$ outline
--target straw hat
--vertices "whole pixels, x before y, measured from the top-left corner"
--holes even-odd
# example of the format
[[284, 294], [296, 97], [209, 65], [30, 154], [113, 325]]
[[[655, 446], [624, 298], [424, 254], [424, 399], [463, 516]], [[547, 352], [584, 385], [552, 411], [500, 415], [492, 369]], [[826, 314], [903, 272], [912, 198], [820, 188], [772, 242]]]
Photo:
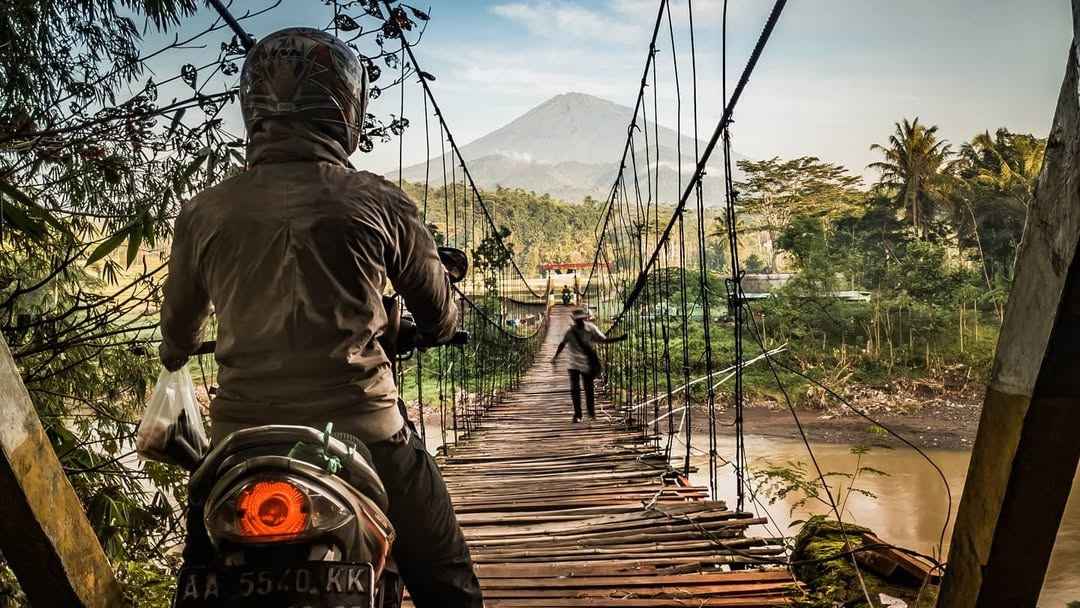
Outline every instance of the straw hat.
[[579, 308], [571, 312], [573, 320], [583, 319], [587, 319], [591, 316], [589, 312], [585, 309]]

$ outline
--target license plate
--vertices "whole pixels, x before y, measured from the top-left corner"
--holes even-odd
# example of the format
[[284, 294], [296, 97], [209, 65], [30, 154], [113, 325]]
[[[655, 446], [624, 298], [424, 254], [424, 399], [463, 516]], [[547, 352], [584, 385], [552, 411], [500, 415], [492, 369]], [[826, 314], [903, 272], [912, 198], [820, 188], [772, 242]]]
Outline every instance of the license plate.
[[374, 575], [370, 564], [310, 562], [290, 567], [270, 568], [233, 567], [225, 568], [185, 568], [180, 572], [173, 608], [372, 608], [374, 604]]

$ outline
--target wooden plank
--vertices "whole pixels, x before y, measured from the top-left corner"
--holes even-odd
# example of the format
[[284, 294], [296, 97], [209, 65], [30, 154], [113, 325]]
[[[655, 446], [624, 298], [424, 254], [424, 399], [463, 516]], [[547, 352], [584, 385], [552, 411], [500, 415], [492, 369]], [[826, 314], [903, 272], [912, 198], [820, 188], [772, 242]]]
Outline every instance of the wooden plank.
[[[759, 565], [757, 557], [784, 556], [785, 548], [775, 539], [748, 537], [745, 531], [766, 521], [751, 514], [730, 511], [724, 502], [708, 500], [708, 490], [675, 475], [650, 438], [621, 424], [617, 416], [572, 424], [565, 372], [545, 365], [567, 325], [567, 310], [556, 308], [552, 312], [550, 333], [537, 358], [542, 362], [527, 374], [519, 393], [511, 394], [487, 411], [480, 426], [438, 459], [476, 566], [488, 606], [785, 606], [796, 586], [787, 569], [752, 568], [733, 571], [728, 566]], [[612, 405], [600, 399], [597, 406], [610, 411]]]
[[44, 431], [6, 343], [0, 335], [0, 514], [0, 549], [16, 575], [24, 592], [34, 606], [109, 608], [122, 605], [121, 590], [108, 561]]

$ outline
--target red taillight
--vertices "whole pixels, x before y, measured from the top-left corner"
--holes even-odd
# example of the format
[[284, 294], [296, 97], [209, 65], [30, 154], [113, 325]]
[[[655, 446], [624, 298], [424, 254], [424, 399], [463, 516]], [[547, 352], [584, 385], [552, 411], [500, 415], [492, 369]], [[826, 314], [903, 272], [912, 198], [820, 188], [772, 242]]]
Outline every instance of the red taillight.
[[309, 500], [305, 493], [295, 485], [286, 481], [259, 481], [245, 488], [237, 499], [238, 530], [243, 537], [285, 537], [299, 534], [306, 530], [310, 523], [311, 512]]

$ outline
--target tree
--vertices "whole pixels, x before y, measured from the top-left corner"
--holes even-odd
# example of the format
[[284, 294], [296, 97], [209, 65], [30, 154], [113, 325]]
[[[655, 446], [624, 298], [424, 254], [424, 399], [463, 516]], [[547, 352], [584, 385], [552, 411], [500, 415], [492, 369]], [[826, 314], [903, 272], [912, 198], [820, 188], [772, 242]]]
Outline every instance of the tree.
[[1021, 237], [1028, 207], [1033, 200], [1037, 180], [1041, 169], [1047, 141], [1028, 134], [1013, 134], [1005, 128], [999, 128], [992, 137], [988, 131], [978, 135], [962, 147], [957, 172], [964, 180], [965, 189], [962, 193], [959, 209], [964, 216], [956, 220], [961, 243], [975, 246], [979, 252], [988, 284], [991, 277], [999, 275], [1010, 276], [1014, 256]]
[[748, 222], [748, 229], [762, 231], [767, 234], [771, 269], [777, 269], [779, 249], [775, 240], [789, 227], [793, 216], [812, 216], [826, 218], [838, 215], [849, 209], [861, 195], [858, 190], [861, 178], [848, 174], [847, 169], [841, 165], [824, 162], [817, 157], [807, 156], [785, 161], [777, 157], [760, 161], [739, 161], [738, 166], [746, 176], [736, 186], [740, 194], [741, 210], [752, 218]]
[[880, 151], [886, 160], [872, 163], [868, 166], [881, 172], [880, 186], [893, 193], [894, 199], [904, 210], [911, 225], [916, 238], [926, 238], [938, 207], [944, 202], [953, 183], [949, 161], [951, 150], [949, 144], [937, 137], [938, 127], [921, 125], [917, 117], [912, 121], [905, 120], [895, 125], [896, 129], [886, 145], [873, 144], [870, 149]]
[[961, 156], [967, 162], [961, 175], [998, 192], [1013, 197], [1026, 208], [1034, 201], [1035, 184], [1041, 171], [1046, 149], [1046, 140], [1027, 134], [1015, 134], [1003, 127], [998, 129], [992, 138], [988, 131], [978, 135], [962, 147]]
[[766, 271], [767, 269], [763, 261], [755, 254], [752, 254], [743, 262], [743, 269], [748, 273], [761, 273]]

